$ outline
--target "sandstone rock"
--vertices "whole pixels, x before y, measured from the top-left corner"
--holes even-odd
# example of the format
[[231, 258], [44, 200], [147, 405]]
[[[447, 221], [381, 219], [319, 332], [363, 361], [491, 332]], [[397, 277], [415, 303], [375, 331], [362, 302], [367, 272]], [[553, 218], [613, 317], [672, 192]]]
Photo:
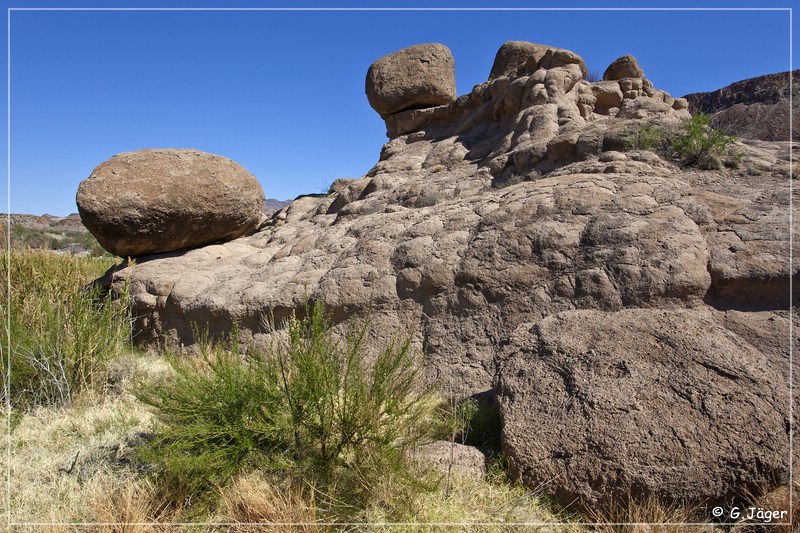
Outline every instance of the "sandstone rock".
[[258, 181], [240, 165], [224, 157], [189, 149], [147, 149], [134, 152], [121, 153], [96, 167], [88, 178], [80, 184], [76, 199], [82, 222], [107, 251], [125, 257], [181, 250], [234, 239], [255, 230], [264, 220], [264, 193]]
[[599, 108], [603, 108], [607, 109], [612, 108], [618, 108], [623, 100], [623, 93], [618, 82], [616, 81], [606, 81], [602, 82], [599, 82], [593, 85], [592, 88], [593, 93], [596, 98], [596, 106]]
[[644, 73], [637, 61], [632, 55], [625, 55], [613, 61], [607, 68], [603, 75], [603, 80], [621, 80], [627, 78], [644, 78]]
[[503, 354], [498, 387], [503, 429], [504, 449], [527, 486], [542, 486], [561, 501], [590, 505], [637, 496], [657, 495], [662, 498], [706, 500], [710, 503], [731, 504], [745, 486], [754, 488], [767, 480], [789, 479], [788, 392], [788, 353], [778, 360], [769, 357], [725, 327], [721, 316], [704, 310], [628, 310], [616, 312], [573, 311], [556, 314], [534, 324], [519, 327]]
[[369, 68], [366, 79], [366, 93], [371, 106], [383, 117], [408, 109], [431, 107], [447, 104], [456, 99], [455, 76], [455, 63], [449, 49], [443, 45], [434, 43], [417, 45], [392, 53], [377, 60]]

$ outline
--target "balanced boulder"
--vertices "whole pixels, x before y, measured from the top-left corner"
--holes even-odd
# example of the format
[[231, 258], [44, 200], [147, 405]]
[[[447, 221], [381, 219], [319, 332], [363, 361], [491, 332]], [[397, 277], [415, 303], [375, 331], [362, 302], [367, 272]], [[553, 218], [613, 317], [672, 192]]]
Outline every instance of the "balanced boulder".
[[412, 46], [382, 57], [373, 63], [369, 68], [366, 79], [366, 92], [370, 105], [383, 117], [405, 110], [432, 107], [448, 104], [456, 99], [455, 72], [455, 62], [449, 49], [441, 44], [433, 43]]
[[191, 149], [145, 149], [118, 154], [95, 168], [89, 177], [80, 184], [76, 199], [82, 222], [106, 250], [119, 256], [130, 257], [194, 248], [215, 242], [228, 241], [254, 231], [264, 220], [264, 193], [258, 181], [240, 165], [224, 157]]

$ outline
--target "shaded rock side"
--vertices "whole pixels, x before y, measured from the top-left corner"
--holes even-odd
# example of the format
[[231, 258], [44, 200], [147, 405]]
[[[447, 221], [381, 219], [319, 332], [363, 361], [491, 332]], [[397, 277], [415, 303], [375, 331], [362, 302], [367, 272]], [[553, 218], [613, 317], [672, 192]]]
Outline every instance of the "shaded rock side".
[[[765, 353], [726, 327], [724, 314], [700, 310], [628, 309], [616, 312], [570, 311], [553, 315], [533, 325], [520, 326], [503, 353], [498, 389], [503, 428], [503, 444], [516, 472], [528, 486], [542, 486], [561, 501], [591, 506], [655, 494], [664, 499], [706, 501], [710, 504], [732, 504], [744, 489], [756, 490], [760, 484], [789, 481], [788, 351]], [[788, 342], [788, 319], [773, 315], [779, 324], [785, 346]]]
[[800, 141], [800, 70], [794, 70], [792, 74], [792, 81], [790, 89], [789, 72], [785, 72], [761, 76], [740, 81], [715, 91], [689, 94], [685, 96], [693, 113], [699, 111], [712, 115], [711, 122], [713, 126], [743, 138], [771, 141], [789, 141], [790, 93], [794, 106], [791, 110], [794, 120], [791, 140]]
[[431, 107], [449, 103], [456, 99], [455, 72], [455, 63], [450, 51], [446, 46], [436, 43], [412, 46], [380, 58], [371, 65], [367, 73], [365, 89], [370, 104], [382, 117], [408, 109]]
[[124, 258], [187, 249], [236, 238], [254, 231], [264, 220], [264, 193], [258, 181], [240, 165], [224, 157], [190, 149], [146, 149], [116, 155], [95, 168], [89, 177], [80, 184], [76, 199], [82, 222], [106, 250]]

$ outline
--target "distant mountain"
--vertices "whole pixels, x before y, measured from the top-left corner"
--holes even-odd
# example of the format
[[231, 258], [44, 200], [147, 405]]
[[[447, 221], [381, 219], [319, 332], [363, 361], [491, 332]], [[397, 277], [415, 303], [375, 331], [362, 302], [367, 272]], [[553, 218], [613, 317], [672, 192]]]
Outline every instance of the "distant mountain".
[[790, 94], [792, 95], [794, 124], [792, 130], [793, 141], [800, 141], [800, 69], [792, 72], [792, 86], [790, 91], [789, 72], [776, 73], [743, 80], [712, 92], [695, 93], [684, 96], [689, 103], [689, 110], [693, 113], [700, 111], [712, 115], [712, 125], [726, 132], [743, 138], [773, 141], [789, 141], [789, 112]]
[[271, 198], [265, 199], [265, 212], [271, 214], [280, 210], [287, 206], [291, 201], [289, 200], [279, 200]]

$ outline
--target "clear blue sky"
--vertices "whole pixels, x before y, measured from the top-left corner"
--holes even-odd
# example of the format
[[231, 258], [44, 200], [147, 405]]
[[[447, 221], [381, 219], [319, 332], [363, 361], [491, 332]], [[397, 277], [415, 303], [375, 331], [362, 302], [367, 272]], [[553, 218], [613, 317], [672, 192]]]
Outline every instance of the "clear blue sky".
[[[439, 42], [449, 46], [455, 58], [458, 94], [463, 94], [487, 78], [496, 51], [506, 40], [524, 40], [571, 49], [585, 59], [590, 69], [601, 73], [616, 56], [633, 53], [656, 86], [676, 96], [719, 88], [737, 80], [790, 69], [789, 11], [128, 11], [11, 11], [10, 176], [12, 213], [65, 215], [77, 211], [74, 200], [78, 184], [99, 164], [116, 153], [150, 147], [190, 147], [230, 157], [259, 178], [267, 197], [285, 199], [322, 190], [336, 178], [363, 176], [377, 161], [381, 146], [386, 140], [383, 122], [367, 103], [363, 82], [369, 64], [381, 56], [416, 43]], [[6, 7], [266, 7], [281, 5], [262, 1], [126, 2], [0, 1]], [[647, 3], [647, 7], [793, 7], [793, 2], [732, 2]], [[629, 6], [620, 2], [548, 3], [512, 1], [501, 4], [508, 7]], [[474, 7], [488, 3], [467, 2], [423, 5]], [[349, 2], [340, 7], [388, 6], [393, 4]], [[5, 187], [0, 202], [7, 204]], [[1, 162], [7, 167], [6, 149]]]

